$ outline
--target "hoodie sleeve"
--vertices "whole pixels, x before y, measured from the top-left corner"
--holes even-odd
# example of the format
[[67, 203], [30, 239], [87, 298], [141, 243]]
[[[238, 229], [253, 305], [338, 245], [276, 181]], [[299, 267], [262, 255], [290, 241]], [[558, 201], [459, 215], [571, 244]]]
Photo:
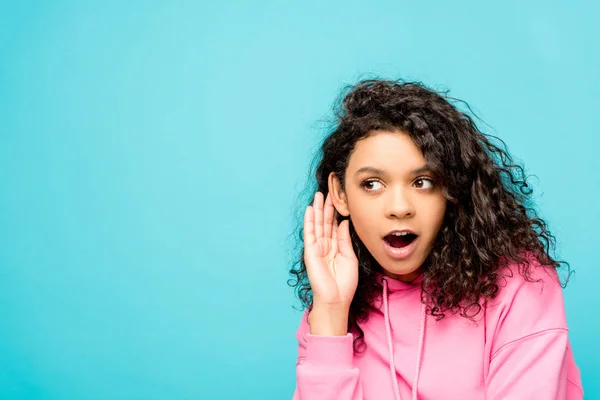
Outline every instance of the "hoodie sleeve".
[[349, 333], [344, 336], [323, 336], [311, 335], [307, 321], [308, 315], [307, 312], [302, 316], [302, 321], [296, 335], [298, 342], [298, 357], [296, 365], [296, 389], [292, 400], [363, 400], [358, 368], [353, 365], [353, 335]]
[[574, 361], [569, 342], [562, 290], [554, 269], [536, 268], [531, 277], [537, 282], [526, 282], [516, 270], [511, 278], [507, 278], [506, 286], [500, 288], [504, 293], [495, 308], [490, 309], [496, 324], [492, 341], [490, 362], [486, 382], [488, 400], [546, 399], [567, 400], [582, 399], [583, 395], [578, 367]]

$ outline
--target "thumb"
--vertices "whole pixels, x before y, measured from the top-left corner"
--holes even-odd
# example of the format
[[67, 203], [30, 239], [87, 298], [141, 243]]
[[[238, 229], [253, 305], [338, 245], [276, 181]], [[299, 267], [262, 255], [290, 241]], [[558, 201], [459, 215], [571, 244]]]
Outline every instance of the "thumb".
[[349, 230], [349, 220], [347, 219], [341, 222], [338, 228], [338, 232], [337, 236], [338, 246], [340, 253], [344, 256], [350, 258], [355, 257], [354, 250], [353, 251]]

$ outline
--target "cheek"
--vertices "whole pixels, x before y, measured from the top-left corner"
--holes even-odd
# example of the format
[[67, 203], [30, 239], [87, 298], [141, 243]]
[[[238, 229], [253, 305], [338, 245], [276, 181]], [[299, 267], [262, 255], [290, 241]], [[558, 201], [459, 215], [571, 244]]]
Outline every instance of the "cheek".
[[434, 214], [436, 219], [438, 230], [442, 224], [445, 216], [446, 210], [446, 201], [445, 198], [443, 202], [438, 202], [436, 209], [436, 211]]
[[370, 233], [375, 229], [376, 225], [376, 221], [373, 217], [372, 211], [370, 212], [368, 207], [362, 207], [354, 207], [350, 210], [350, 214], [353, 225], [356, 232], [360, 239], [364, 242], [370, 237]]
[[[427, 203], [426, 207], [424, 207], [421, 211], [426, 217], [429, 224], [437, 229], [441, 226], [445, 215], [446, 209], [446, 202], [445, 198], [443, 199], [431, 199], [432, 201]], [[422, 205], [425, 206], [425, 204]]]

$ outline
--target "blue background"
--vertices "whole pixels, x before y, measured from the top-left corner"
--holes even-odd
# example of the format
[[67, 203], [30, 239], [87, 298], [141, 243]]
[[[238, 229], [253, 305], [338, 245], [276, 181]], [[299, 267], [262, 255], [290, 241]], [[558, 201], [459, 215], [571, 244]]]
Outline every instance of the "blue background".
[[564, 292], [571, 338], [588, 398], [600, 398], [600, 322], [595, 313], [600, 302], [597, 229], [600, 223], [600, 169], [597, 115], [600, 102], [599, 2], [358, 1], [238, 1], [216, 2], [172, 1], [28, 1], [0, 2], [0, 399], [290, 399], [295, 385], [296, 329], [300, 314], [291, 307], [298, 304], [286, 282], [291, 260], [289, 234], [293, 229], [298, 193], [304, 188], [310, 160], [322, 132], [321, 125], [341, 87], [367, 75], [416, 79], [467, 101], [489, 126], [485, 131], [499, 135], [533, 175], [540, 209], [559, 239], [559, 253], [578, 272]]

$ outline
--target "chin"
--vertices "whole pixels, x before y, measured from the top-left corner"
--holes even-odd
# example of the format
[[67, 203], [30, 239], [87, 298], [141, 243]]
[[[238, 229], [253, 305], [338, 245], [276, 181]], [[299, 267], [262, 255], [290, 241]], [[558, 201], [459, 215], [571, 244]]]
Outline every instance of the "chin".
[[415, 253], [412, 257], [402, 260], [397, 260], [389, 259], [384, 255], [377, 260], [382, 269], [384, 274], [396, 279], [403, 280], [402, 277], [405, 277], [411, 280], [422, 272], [421, 268], [424, 262]]
[[415, 274], [420, 274], [420, 267], [408, 268], [387, 268], [382, 266], [382, 268], [386, 273], [387, 274], [392, 276], [393, 277], [398, 277], [407, 276]]

